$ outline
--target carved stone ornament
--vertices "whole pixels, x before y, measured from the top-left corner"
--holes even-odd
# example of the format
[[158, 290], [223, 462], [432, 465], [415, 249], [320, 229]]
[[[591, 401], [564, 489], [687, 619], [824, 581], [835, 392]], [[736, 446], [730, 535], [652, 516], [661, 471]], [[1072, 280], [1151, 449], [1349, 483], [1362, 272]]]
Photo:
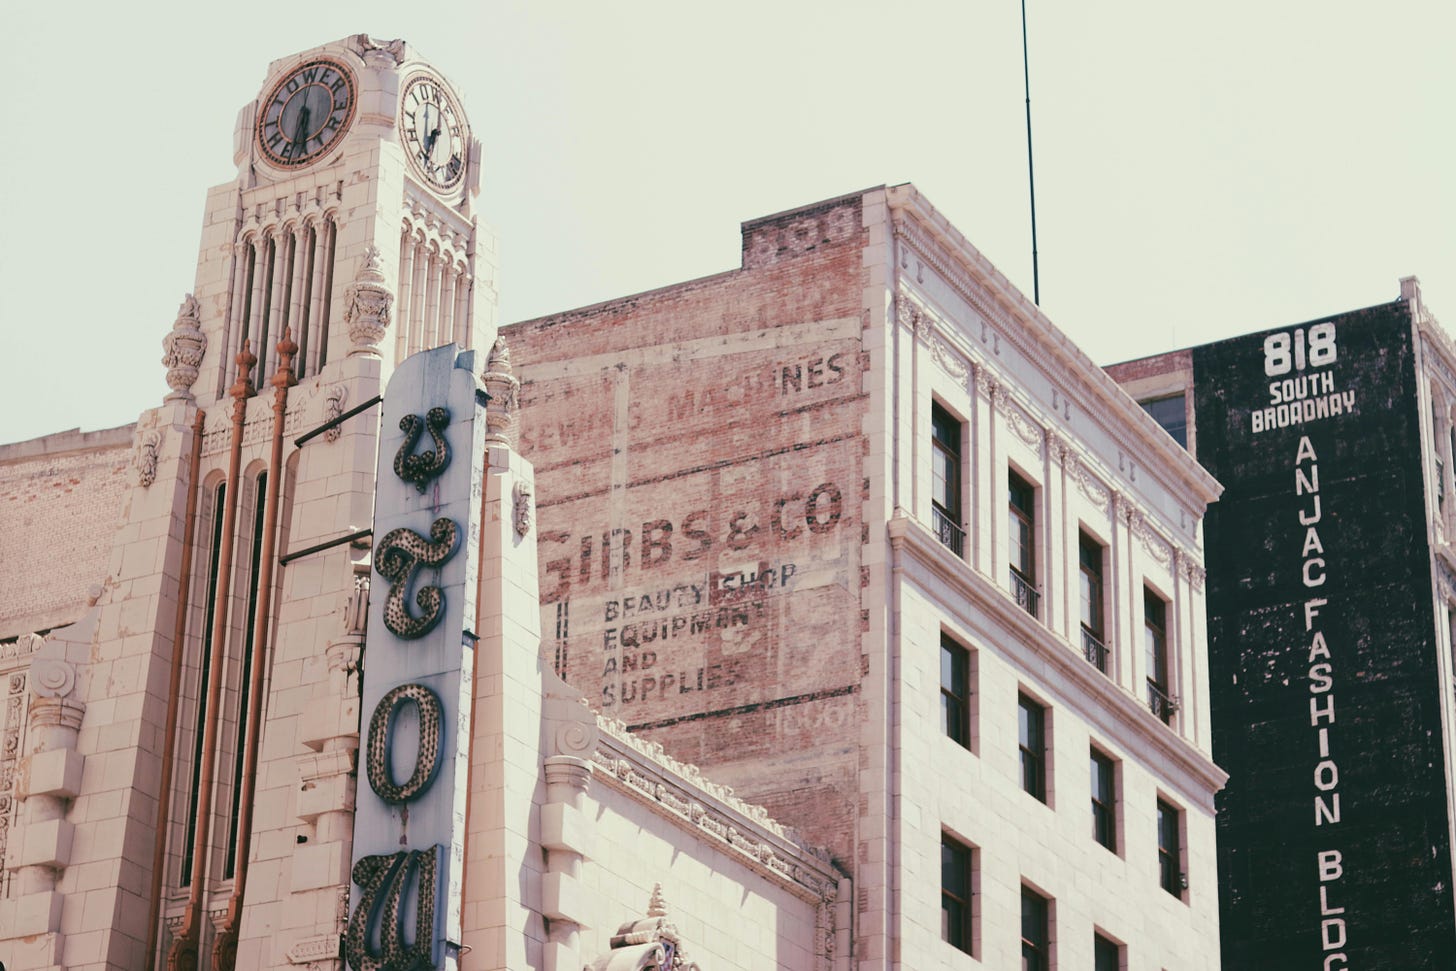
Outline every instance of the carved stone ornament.
[[[324, 423], [337, 420], [343, 413], [348, 394], [348, 387], [343, 384], [335, 384], [327, 388], [324, 397]], [[336, 442], [342, 436], [342, 427], [337, 425], [328, 429], [324, 434], [325, 441]]]
[[192, 400], [191, 387], [197, 379], [206, 346], [206, 338], [200, 327], [200, 306], [194, 296], [190, 293], [185, 296], [172, 329], [163, 339], [164, 355], [161, 362], [167, 369], [166, 380], [172, 390], [165, 400]]
[[[393, 465], [394, 472], [403, 481], [414, 484], [420, 493], [425, 492], [429, 482], [443, 473], [448, 466], [450, 459], [450, 449], [442, 433], [452, 418], [447, 408], [437, 406], [429, 410], [423, 420], [418, 415], [408, 414], [401, 418], [399, 428], [405, 433], [405, 439], [396, 454]], [[434, 447], [418, 454], [413, 453], [423, 431], [428, 428]]]
[[397, 64], [403, 61], [406, 55], [406, 42], [402, 39], [395, 39], [384, 41], [377, 40], [369, 35], [361, 33], [354, 37], [356, 47], [361, 56], [370, 61], [388, 59], [388, 64]]
[[406, 595], [417, 570], [423, 567], [439, 567], [454, 554], [459, 530], [453, 521], [443, 517], [433, 521], [430, 540], [410, 529], [403, 527], [390, 531], [376, 547], [375, 569], [392, 584], [385, 602], [384, 625], [400, 639], [411, 640], [421, 638], [430, 632], [443, 616], [444, 597], [441, 590], [434, 586], [421, 586], [414, 601], [423, 613], [418, 617], [412, 616], [406, 604]]
[[378, 345], [390, 324], [392, 306], [395, 296], [386, 284], [378, 248], [372, 245], [366, 250], [363, 264], [345, 291], [345, 319], [353, 345], [349, 355], [379, 356]]
[[698, 971], [699, 966], [686, 957], [677, 927], [667, 917], [667, 906], [663, 898], [661, 884], [656, 883], [652, 892], [646, 918], [625, 922], [610, 939], [610, 950], [587, 966], [587, 971]]
[[133, 457], [133, 465], [137, 472], [137, 483], [144, 488], [149, 487], [155, 480], [158, 461], [163, 434], [161, 430], [150, 430], [139, 434]]
[[527, 535], [532, 525], [534, 516], [533, 487], [530, 482], [523, 480], [518, 480], [513, 489], [513, 523], [516, 534], [523, 538]]
[[30, 673], [32, 693], [38, 698], [63, 698], [69, 695], [76, 685], [76, 671], [74, 665], [62, 659], [49, 657], [37, 657], [31, 662]]
[[491, 400], [486, 409], [487, 433], [486, 442], [510, 446], [514, 443], [513, 427], [515, 412], [518, 406], [518, 396], [520, 381], [513, 375], [509, 350], [503, 337], [497, 337], [488, 356], [485, 371], [480, 377]]

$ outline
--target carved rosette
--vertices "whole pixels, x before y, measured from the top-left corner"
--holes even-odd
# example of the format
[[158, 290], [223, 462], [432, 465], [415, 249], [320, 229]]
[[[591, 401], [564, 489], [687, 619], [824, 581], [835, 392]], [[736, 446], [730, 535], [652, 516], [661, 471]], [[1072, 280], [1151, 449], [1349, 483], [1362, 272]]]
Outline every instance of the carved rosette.
[[485, 372], [480, 377], [491, 398], [486, 410], [487, 432], [486, 439], [488, 443], [502, 444], [510, 447], [514, 446], [514, 418], [517, 407], [520, 381], [513, 376], [509, 350], [503, 337], [497, 337], [487, 359]]
[[353, 344], [349, 355], [379, 356], [378, 346], [390, 323], [394, 292], [387, 286], [378, 248], [371, 245], [366, 251], [363, 265], [345, 291], [345, 320]]
[[191, 387], [197, 379], [206, 346], [206, 338], [200, 327], [200, 306], [194, 296], [188, 293], [182, 302], [172, 329], [163, 339], [164, 355], [160, 362], [167, 368], [166, 379], [172, 391], [163, 400], [192, 400]]

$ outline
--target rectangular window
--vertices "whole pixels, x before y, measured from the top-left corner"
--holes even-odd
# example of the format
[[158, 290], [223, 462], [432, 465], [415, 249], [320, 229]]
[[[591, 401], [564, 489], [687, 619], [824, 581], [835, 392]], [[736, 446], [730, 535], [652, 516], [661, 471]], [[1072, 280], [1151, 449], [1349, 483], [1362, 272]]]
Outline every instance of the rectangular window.
[[1145, 587], [1144, 594], [1145, 652], [1145, 669], [1148, 705], [1153, 714], [1166, 724], [1170, 724], [1178, 704], [1169, 691], [1169, 671], [1166, 624], [1166, 602], [1150, 589]]
[[971, 748], [970, 665], [969, 651], [943, 634], [941, 640], [940, 667], [941, 693], [941, 727], [944, 734], [967, 749]]
[[1120, 971], [1121, 965], [1121, 948], [1117, 943], [1099, 934], [1094, 934], [1094, 971]]
[[1187, 449], [1187, 431], [1186, 402], [1184, 393], [1172, 396], [1140, 402], [1141, 407], [1183, 448]]
[[1042, 802], [1046, 802], [1046, 789], [1045, 708], [1024, 695], [1020, 695], [1018, 702], [1019, 726], [1019, 740], [1022, 786], [1024, 790]]
[[964, 531], [961, 526], [961, 446], [962, 424], [939, 404], [932, 402], [932, 509], [934, 529], [941, 541], [958, 556], [964, 556]]
[[1107, 672], [1108, 653], [1106, 649], [1103, 575], [1104, 547], [1085, 532], [1079, 532], [1080, 592], [1081, 626], [1084, 654], [1087, 660], [1103, 673]]
[[1050, 967], [1050, 954], [1049, 901], [1031, 889], [1023, 886], [1021, 903], [1022, 971], [1047, 971]]
[[1011, 577], [1011, 589], [1019, 605], [1033, 616], [1039, 616], [1039, 594], [1036, 588], [1035, 537], [1035, 488], [1012, 470], [1008, 477], [1008, 547]]
[[1157, 824], [1160, 886], [1169, 893], [1181, 899], [1184, 887], [1184, 880], [1181, 868], [1180, 811], [1160, 799], [1157, 802]]
[[973, 906], [974, 850], [943, 833], [942, 846], [942, 939], [968, 954], [973, 954]]
[[1115, 766], [1113, 760], [1092, 748], [1090, 756], [1091, 798], [1093, 836], [1099, 843], [1113, 852], [1117, 852], [1115, 782]]

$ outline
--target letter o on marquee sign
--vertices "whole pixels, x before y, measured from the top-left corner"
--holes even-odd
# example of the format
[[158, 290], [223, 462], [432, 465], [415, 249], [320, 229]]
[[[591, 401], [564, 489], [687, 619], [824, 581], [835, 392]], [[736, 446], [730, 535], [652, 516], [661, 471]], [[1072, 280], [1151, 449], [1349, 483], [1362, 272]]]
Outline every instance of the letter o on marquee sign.
[[[437, 695], [426, 686], [418, 684], [402, 684], [387, 692], [374, 709], [369, 726], [366, 757], [367, 774], [371, 788], [387, 803], [398, 804], [409, 802], [427, 789], [434, 777], [441, 761], [441, 735], [443, 724], [443, 707]], [[415, 704], [419, 715], [419, 743], [413, 772], [403, 784], [394, 782], [390, 769], [390, 753], [393, 747], [396, 715], [401, 705]]]

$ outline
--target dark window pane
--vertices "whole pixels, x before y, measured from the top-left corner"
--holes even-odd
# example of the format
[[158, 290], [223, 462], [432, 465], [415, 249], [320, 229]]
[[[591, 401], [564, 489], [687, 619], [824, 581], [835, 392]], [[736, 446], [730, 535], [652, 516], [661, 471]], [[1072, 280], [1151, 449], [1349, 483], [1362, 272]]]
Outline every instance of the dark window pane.
[[1180, 852], [1179, 811], [1160, 800], [1157, 803], [1157, 822], [1160, 881], [1161, 887], [1172, 895], [1182, 898], [1182, 876], [1180, 870]]
[[1027, 697], [1021, 695], [1018, 706], [1019, 724], [1019, 741], [1023, 789], [1044, 803], [1046, 798], [1045, 783], [1045, 709]]
[[1090, 755], [1091, 785], [1091, 802], [1094, 838], [1101, 844], [1111, 850], [1116, 851], [1116, 831], [1114, 769], [1113, 761], [1095, 750]]
[[1179, 394], [1173, 396], [1141, 402], [1141, 407], [1182, 447], [1187, 448], [1187, 424], [1185, 395]]
[[932, 499], [934, 504], [959, 525], [960, 512], [961, 423], [936, 403], [932, 403], [932, 429], [933, 433], [932, 466]]
[[1048, 913], [1049, 909], [1047, 900], [1028, 888], [1023, 887], [1021, 903], [1022, 971], [1044, 971], [1048, 966], [1048, 946], [1049, 938]]
[[943, 734], [969, 749], [970, 737], [969, 696], [969, 655], [966, 649], [943, 636], [941, 644], [941, 725]]
[[942, 844], [942, 939], [968, 954], [972, 952], [972, 905], [973, 849], [944, 834]]
[[1120, 958], [1120, 948], [1116, 943], [1099, 935], [1094, 936], [1094, 971], [1119, 971], [1121, 963]]

